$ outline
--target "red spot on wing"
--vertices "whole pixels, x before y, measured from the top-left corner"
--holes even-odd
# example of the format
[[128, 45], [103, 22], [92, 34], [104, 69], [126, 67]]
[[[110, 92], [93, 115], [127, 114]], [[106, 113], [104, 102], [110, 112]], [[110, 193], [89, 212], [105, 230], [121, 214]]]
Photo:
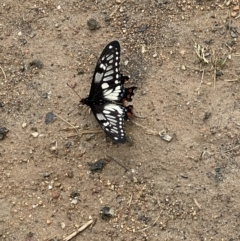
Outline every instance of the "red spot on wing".
[[125, 88], [124, 97], [123, 95], [122, 101], [123, 103], [123, 99], [125, 101], [131, 102], [129, 101], [132, 101], [132, 97], [134, 94], [134, 90], [137, 88], [135, 87], [131, 87], [129, 88]]
[[125, 118], [126, 120], [130, 118], [128, 117], [131, 117], [133, 114], [132, 109], [133, 111], [133, 107], [134, 106], [130, 105], [125, 107], [126, 109], [124, 110], [126, 110], [125, 114]]

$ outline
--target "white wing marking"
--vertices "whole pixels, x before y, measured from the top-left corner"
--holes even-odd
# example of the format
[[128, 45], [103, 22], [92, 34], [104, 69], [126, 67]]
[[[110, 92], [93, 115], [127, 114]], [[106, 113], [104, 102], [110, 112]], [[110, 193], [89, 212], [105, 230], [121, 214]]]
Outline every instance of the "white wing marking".
[[113, 79], [113, 77], [111, 76], [107, 76], [109, 77], [104, 77], [103, 81], [109, 81]]
[[106, 89], [110, 86], [109, 85], [108, 83], [104, 83], [101, 85], [102, 89]]
[[103, 76], [103, 73], [99, 74], [101, 73], [97, 73], [96, 72], [95, 77], [94, 79], [95, 83], [99, 83], [101, 80]]
[[99, 120], [106, 120], [106, 119], [103, 114], [99, 113], [96, 114], [96, 115]]
[[106, 60], [108, 61], [114, 57], [113, 54], [109, 56], [106, 56]]
[[104, 76], [108, 76], [114, 73], [114, 71], [112, 70], [110, 70], [106, 72]]

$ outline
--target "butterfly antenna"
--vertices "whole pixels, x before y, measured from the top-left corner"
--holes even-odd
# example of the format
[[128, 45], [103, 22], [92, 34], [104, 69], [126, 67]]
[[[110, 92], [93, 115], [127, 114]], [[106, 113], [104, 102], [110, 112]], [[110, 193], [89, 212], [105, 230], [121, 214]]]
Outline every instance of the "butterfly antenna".
[[107, 159], [115, 161], [115, 162], [123, 168], [125, 169], [125, 173], [126, 172], [130, 170], [127, 168], [116, 159], [112, 157], [107, 155], [107, 157], [106, 155]]
[[[74, 92], [74, 93], [78, 95], [81, 100], [81, 97], [80, 96], [76, 91], [71, 85], [67, 83], [67, 86], [71, 88]], [[68, 114], [69, 115], [79, 107], [77, 105], [77, 107], [70, 111]]]
[[70, 111], [68, 114], [69, 115], [79, 107], [77, 105], [77, 107]]
[[81, 97], [72, 86], [67, 83], [67, 86], [71, 88], [75, 93], [76, 94], [78, 95], [81, 100]]

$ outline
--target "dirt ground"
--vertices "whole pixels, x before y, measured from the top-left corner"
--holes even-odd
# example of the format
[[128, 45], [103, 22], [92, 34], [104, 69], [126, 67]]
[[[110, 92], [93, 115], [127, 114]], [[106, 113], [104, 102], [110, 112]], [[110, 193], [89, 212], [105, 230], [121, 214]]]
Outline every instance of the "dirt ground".
[[[0, 5], [0, 125], [1, 129], [0, 156], [0, 240], [47, 241], [60, 241], [75, 232], [83, 225], [93, 223], [71, 240], [166, 240], [207, 240], [235, 241], [240, 240], [240, 95], [240, 50], [239, 37], [240, 31], [239, 0], [120, 0], [86, 1], [77, 0], [47, 1], [1, 0]], [[98, 57], [105, 46], [112, 40], [118, 40], [121, 45], [121, 73], [130, 76], [129, 86], [133, 85], [138, 87], [132, 103], [134, 107], [134, 117], [124, 125], [129, 139], [125, 145], [113, 144], [99, 129], [97, 122], [86, 106], [77, 107], [80, 99], [88, 95], [92, 76]], [[100, 159], [104, 161], [103, 170], [91, 171], [89, 165]], [[109, 207], [113, 215], [99, 215], [102, 207]], [[47, 124], [45, 119], [48, 112], [53, 112], [55, 116], [53, 121]], [[160, 136], [164, 131], [173, 138], [169, 143]], [[98, 22], [90, 31], [88, 22], [92, 18]], [[66, 84], [73, 85], [80, 98]]]

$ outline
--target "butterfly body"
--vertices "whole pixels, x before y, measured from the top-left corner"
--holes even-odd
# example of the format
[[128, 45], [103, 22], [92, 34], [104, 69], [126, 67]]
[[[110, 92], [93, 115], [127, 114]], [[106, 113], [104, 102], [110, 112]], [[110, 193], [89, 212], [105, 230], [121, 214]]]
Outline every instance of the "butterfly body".
[[132, 106], [125, 106], [125, 101], [131, 101], [131, 98], [134, 94], [135, 87], [128, 88], [124, 88], [124, 83], [129, 77], [121, 75], [119, 71], [120, 53], [120, 45], [118, 41], [113, 41], [108, 44], [103, 51], [98, 60], [93, 77], [93, 78], [89, 95], [87, 98], [83, 98], [80, 102], [89, 106], [98, 122], [101, 127], [104, 131], [114, 142], [119, 143], [124, 143], [126, 140], [126, 136], [124, 126], [124, 120], [128, 119], [128, 117], [132, 115]]

